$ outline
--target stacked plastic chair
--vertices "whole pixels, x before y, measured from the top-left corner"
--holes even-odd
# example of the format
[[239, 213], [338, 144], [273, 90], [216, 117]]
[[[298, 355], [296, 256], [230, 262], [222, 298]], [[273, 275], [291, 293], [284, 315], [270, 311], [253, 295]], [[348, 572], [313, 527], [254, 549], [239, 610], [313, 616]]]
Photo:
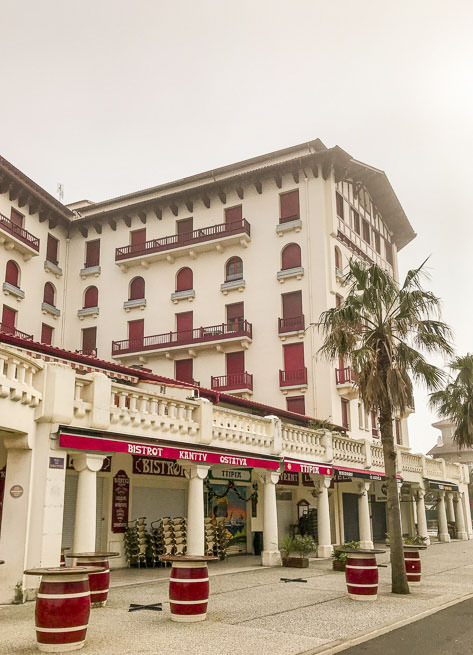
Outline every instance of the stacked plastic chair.
[[131, 567], [139, 567], [147, 565], [147, 554], [146, 517], [140, 517], [129, 524], [125, 532], [124, 536], [125, 554], [128, 562]]

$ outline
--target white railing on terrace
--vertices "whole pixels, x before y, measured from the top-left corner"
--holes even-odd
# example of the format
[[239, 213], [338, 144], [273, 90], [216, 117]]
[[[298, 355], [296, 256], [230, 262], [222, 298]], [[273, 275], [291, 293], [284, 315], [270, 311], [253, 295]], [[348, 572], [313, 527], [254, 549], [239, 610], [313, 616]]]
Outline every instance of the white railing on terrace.
[[462, 477], [461, 470], [461, 465], [456, 463], [446, 462], [445, 467], [446, 475], [447, 479], [457, 479]]
[[33, 407], [37, 407], [42, 397], [41, 393], [34, 385], [34, 376], [41, 368], [28, 359], [18, 354], [10, 352], [3, 347], [0, 356], [0, 398], [8, 398], [13, 401]]
[[371, 450], [372, 466], [375, 467], [380, 468], [384, 470], [384, 459], [383, 450], [382, 446], [371, 444]]
[[417, 473], [422, 474], [423, 468], [423, 455], [419, 454], [415, 454], [403, 451], [401, 451], [402, 470], [404, 471]]
[[424, 468], [426, 477], [431, 477], [439, 479], [443, 479], [444, 473], [443, 465], [442, 461], [438, 460], [429, 457], [425, 457]]
[[272, 451], [274, 447], [273, 423], [269, 418], [254, 416], [241, 412], [217, 407], [213, 406], [213, 421], [212, 434], [213, 440], [222, 444], [230, 445], [234, 448], [237, 444], [252, 448]]
[[290, 456], [308, 456], [317, 459], [325, 459], [327, 450], [325, 444], [326, 440], [326, 436], [319, 431], [294, 425], [282, 424], [281, 428], [282, 434], [282, 445], [284, 454]]
[[333, 457], [334, 462], [359, 463], [364, 465], [366, 458], [364, 451], [364, 443], [345, 437], [333, 435], [332, 437]]
[[338, 218], [338, 231], [355, 247], [354, 251], [358, 250], [367, 258], [372, 262], [387, 270], [392, 273], [392, 266], [369, 244], [349, 226], [342, 219]]

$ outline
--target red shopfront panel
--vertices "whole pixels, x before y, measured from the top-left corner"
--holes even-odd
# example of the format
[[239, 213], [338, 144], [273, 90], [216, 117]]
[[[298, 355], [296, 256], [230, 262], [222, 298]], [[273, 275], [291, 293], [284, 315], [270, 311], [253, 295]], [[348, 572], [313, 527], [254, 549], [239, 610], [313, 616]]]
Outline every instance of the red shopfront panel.
[[20, 212], [13, 208], [11, 208], [10, 213], [10, 220], [16, 225], [20, 227], [23, 227], [24, 217], [24, 215], [20, 213]]
[[46, 259], [50, 262], [56, 265], [58, 264], [58, 240], [50, 234], [48, 234], [47, 243], [47, 248]]
[[193, 328], [193, 312], [192, 311], [188, 312], [176, 313], [176, 330], [178, 333], [178, 339], [180, 334], [183, 338], [187, 338], [191, 337]]
[[186, 359], [184, 360], [179, 360], [175, 361], [175, 378], [179, 381], [193, 383], [193, 359]]
[[86, 242], [86, 248], [85, 267], [91, 267], [98, 266], [100, 262], [100, 240], [99, 239], [95, 240]]
[[144, 334], [144, 319], [137, 320], [128, 322], [128, 338], [130, 342], [139, 343], [143, 342]]
[[176, 277], [176, 291], [185, 291], [193, 289], [193, 271], [189, 267], [185, 267], [180, 269]]
[[84, 354], [93, 354], [96, 350], [97, 327], [90, 327], [82, 329], [82, 350]]
[[17, 313], [16, 310], [12, 309], [5, 305], [3, 305], [2, 316], [2, 326], [9, 328], [15, 328], [16, 321], [16, 317]]
[[305, 396], [294, 396], [292, 397], [287, 397], [287, 410], [300, 414], [305, 415]]
[[241, 223], [242, 219], [242, 205], [237, 206], [225, 209], [225, 224], [229, 225], [233, 223]]
[[283, 223], [298, 219], [300, 218], [299, 195], [298, 189], [291, 191], [280, 195], [280, 223]]
[[52, 345], [53, 338], [54, 328], [46, 324], [42, 323], [41, 332], [41, 343], [48, 345]]
[[290, 344], [284, 346], [284, 369], [287, 371], [294, 371], [304, 369], [304, 344]]
[[130, 245], [136, 247], [141, 246], [146, 243], [146, 230], [145, 228], [143, 229], [135, 230], [130, 232]]
[[13, 286], [19, 287], [19, 269], [17, 264], [13, 260], [9, 260], [6, 265], [5, 281]]
[[189, 234], [193, 232], [193, 219], [192, 217], [185, 219], [176, 222], [177, 233], [179, 240], [187, 238], [190, 238], [191, 234]]
[[292, 318], [297, 317], [302, 315], [302, 291], [297, 291], [282, 295], [283, 318]]
[[228, 353], [226, 355], [226, 372], [227, 376], [232, 375], [244, 373], [245, 369], [245, 364], [244, 351], [238, 351], [240, 352]]

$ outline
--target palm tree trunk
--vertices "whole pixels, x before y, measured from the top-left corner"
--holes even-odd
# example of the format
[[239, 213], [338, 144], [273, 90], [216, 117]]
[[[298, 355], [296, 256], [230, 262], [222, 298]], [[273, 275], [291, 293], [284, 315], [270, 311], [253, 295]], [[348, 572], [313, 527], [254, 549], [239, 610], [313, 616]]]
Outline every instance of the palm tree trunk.
[[381, 408], [380, 415], [380, 428], [384, 459], [387, 488], [387, 519], [390, 541], [392, 580], [392, 593], [403, 594], [409, 594], [409, 588], [407, 580], [404, 558], [402, 533], [400, 507], [398, 487], [396, 475], [396, 453], [394, 443], [392, 424], [392, 407]]

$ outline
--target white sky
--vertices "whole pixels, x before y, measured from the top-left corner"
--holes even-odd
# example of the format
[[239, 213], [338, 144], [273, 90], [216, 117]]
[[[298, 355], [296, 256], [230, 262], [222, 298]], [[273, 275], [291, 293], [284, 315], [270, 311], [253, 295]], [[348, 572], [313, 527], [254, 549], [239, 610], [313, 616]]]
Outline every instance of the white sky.
[[[455, 329], [457, 352], [473, 350], [469, 329], [473, 318], [471, 272], [472, 265], [471, 160], [473, 141], [473, 3], [468, 0], [404, 0], [394, 3], [383, 0], [290, 1], [266, 0], [148, 0], [0, 0], [0, 78], [3, 90], [0, 105], [0, 153], [53, 194], [59, 181], [65, 185], [65, 202], [86, 198], [97, 201], [319, 137], [329, 146], [337, 144], [358, 159], [385, 170], [419, 237], [399, 254], [402, 272], [430, 255], [431, 288], [443, 299], [443, 317]], [[417, 414], [409, 420], [412, 447], [425, 451], [434, 443], [433, 416], [426, 410], [425, 391], [416, 393]]]

